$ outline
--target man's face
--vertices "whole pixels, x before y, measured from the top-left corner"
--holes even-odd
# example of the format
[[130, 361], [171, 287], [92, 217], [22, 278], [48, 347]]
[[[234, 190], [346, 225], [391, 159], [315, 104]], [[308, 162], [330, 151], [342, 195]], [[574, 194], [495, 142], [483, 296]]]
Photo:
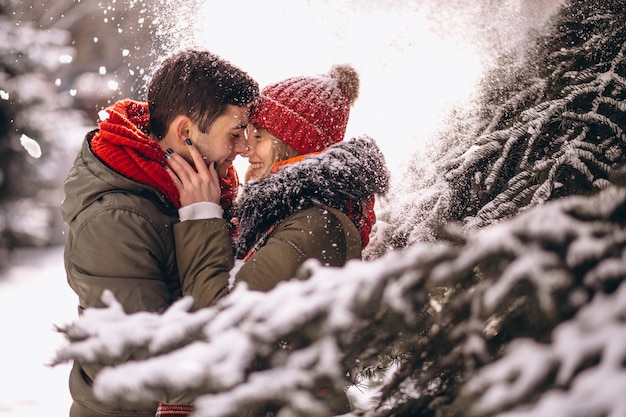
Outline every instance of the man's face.
[[193, 142], [203, 156], [207, 165], [217, 162], [218, 172], [221, 176], [225, 176], [228, 169], [231, 165], [236, 156], [244, 151], [246, 146], [246, 142], [244, 134], [248, 121], [249, 107], [245, 106], [240, 107], [232, 105], [227, 105], [225, 113], [217, 118], [213, 123], [207, 133], [199, 133], [197, 139]]
[[243, 129], [242, 134], [238, 138], [234, 139], [233, 149], [229, 157], [221, 163], [217, 164], [217, 168], [218, 173], [222, 178], [227, 176], [228, 169], [232, 166], [235, 159], [238, 155], [242, 155], [249, 148], [248, 141], [248, 129], [247, 127]]

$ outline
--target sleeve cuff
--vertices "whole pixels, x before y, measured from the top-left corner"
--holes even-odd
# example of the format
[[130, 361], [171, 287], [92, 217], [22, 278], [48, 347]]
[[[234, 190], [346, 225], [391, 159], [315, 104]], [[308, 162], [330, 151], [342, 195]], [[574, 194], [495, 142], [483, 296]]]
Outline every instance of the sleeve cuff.
[[179, 216], [180, 221], [193, 220], [207, 219], [216, 218], [223, 218], [223, 210], [218, 204], [210, 202], [198, 202], [187, 206], [182, 207], [178, 210]]

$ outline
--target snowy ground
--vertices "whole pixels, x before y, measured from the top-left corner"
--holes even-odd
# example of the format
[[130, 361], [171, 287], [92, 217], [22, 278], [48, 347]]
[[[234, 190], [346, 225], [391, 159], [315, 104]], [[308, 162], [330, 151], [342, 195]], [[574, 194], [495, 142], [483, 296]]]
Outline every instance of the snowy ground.
[[44, 249], [32, 249], [16, 251], [11, 256], [8, 269], [0, 271], [0, 330], [2, 334], [0, 345], [0, 417], [67, 416], [71, 402], [67, 384], [70, 365], [63, 365], [52, 368], [45, 365], [56, 349], [63, 343], [63, 338], [53, 330], [53, 325], [65, 323], [76, 319], [76, 299], [66, 283], [62, 257], [63, 253], [62, 246]]

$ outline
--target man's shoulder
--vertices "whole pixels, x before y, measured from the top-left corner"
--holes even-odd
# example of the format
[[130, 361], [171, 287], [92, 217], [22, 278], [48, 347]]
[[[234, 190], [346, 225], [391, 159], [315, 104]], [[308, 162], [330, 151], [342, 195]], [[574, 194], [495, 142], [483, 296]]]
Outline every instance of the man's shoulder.
[[153, 218], [163, 217], [167, 218], [178, 217], [177, 209], [162, 195], [155, 189], [127, 178], [108, 167], [91, 152], [88, 147], [84, 147], [80, 156], [76, 161], [64, 184], [65, 198], [61, 210], [68, 211], [66, 220], [70, 220], [82, 213], [91, 213], [103, 211], [126, 211]]
[[177, 221], [178, 217], [176, 209], [164, 210], [163, 204], [159, 204], [147, 193], [143, 194], [124, 190], [110, 190], [102, 193], [99, 197], [90, 204], [84, 207], [83, 211], [93, 216], [97, 216], [101, 218], [111, 217], [114, 220], [120, 216], [124, 216], [126, 213], [131, 216], [145, 219], [146, 221], [163, 223], [165, 221]]

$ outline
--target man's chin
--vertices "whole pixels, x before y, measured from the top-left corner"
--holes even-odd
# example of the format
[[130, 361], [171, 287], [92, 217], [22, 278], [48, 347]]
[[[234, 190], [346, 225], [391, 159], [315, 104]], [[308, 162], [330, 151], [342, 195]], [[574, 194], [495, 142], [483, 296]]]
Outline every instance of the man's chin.
[[228, 171], [232, 165], [232, 161], [231, 163], [226, 165], [225, 163], [219, 165], [218, 168], [218, 175], [223, 178], [227, 177], [228, 173]]

